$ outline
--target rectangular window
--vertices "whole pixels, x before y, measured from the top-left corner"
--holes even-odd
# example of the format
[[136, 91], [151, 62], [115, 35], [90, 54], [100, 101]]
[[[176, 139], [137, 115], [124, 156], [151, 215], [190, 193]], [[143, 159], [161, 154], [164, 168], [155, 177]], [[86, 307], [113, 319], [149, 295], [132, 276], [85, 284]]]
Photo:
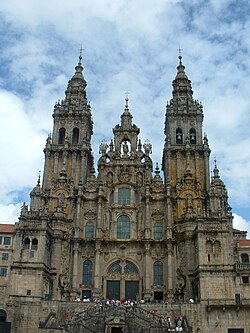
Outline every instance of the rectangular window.
[[1, 235], [0, 237], [0, 245], [2, 245], [2, 241], [3, 237]]
[[4, 237], [4, 243], [2, 244], [6, 245], [10, 245], [11, 243], [11, 237]]
[[120, 188], [118, 191], [118, 205], [130, 205], [130, 192], [131, 192], [130, 188]]
[[238, 305], [242, 304], [241, 303], [240, 294], [235, 294], [235, 303]]
[[244, 285], [245, 283], [248, 284], [249, 282], [249, 277], [247, 276], [242, 276], [242, 281]]
[[31, 290], [27, 290], [27, 294], [28, 296], [31, 295]]
[[7, 275], [7, 268], [5, 267], [0, 267], [0, 277], [6, 277]]
[[2, 260], [3, 260], [7, 261], [9, 256], [8, 257], [8, 253], [2, 253]]

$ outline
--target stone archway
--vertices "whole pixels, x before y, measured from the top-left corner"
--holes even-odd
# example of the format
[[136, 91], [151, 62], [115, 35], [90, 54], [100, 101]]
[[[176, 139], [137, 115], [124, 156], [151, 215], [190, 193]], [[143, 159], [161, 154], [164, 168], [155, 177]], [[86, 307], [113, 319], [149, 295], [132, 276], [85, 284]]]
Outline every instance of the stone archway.
[[0, 310], [0, 322], [6, 322], [7, 316], [7, 314], [5, 310], [1, 309]]
[[106, 298], [113, 300], [129, 299], [133, 300], [137, 300], [140, 295], [140, 276], [139, 271], [135, 264], [128, 260], [117, 260], [110, 265], [107, 270], [107, 273], [105, 277], [106, 283]]

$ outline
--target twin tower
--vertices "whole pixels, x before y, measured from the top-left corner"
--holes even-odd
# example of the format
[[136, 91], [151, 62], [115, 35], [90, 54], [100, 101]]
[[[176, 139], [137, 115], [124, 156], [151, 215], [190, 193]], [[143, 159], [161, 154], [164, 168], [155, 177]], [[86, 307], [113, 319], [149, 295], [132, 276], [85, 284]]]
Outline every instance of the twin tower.
[[[63, 99], [55, 104], [53, 114], [54, 124], [52, 134], [47, 139], [44, 151], [45, 157], [43, 177], [32, 190], [30, 207], [23, 205], [16, 228], [14, 244], [15, 249], [10, 281], [10, 293], [16, 297], [26, 296], [27, 292], [35, 299], [72, 300], [76, 297], [120, 299], [153, 299], [168, 302], [184, 302], [192, 298], [196, 303], [207, 299], [209, 293], [215, 297], [231, 298], [234, 293], [233, 228], [226, 187], [220, 178], [216, 162], [211, 178], [209, 166], [210, 150], [207, 137], [202, 133], [203, 111], [201, 103], [194, 99], [192, 88], [180, 55], [171, 99], [166, 105], [165, 126], [165, 138], [162, 160], [163, 180], [158, 165], [154, 171], [151, 157], [152, 147], [149, 142], [141, 142], [139, 137], [140, 129], [133, 123], [127, 97], [120, 123], [113, 128], [113, 137], [109, 144], [100, 143], [97, 175], [95, 171], [91, 145], [93, 126], [91, 110], [86, 94], [86, 83], [83, 73], [81, 54], [74, 74], [69, 82]], [[228, 288], [221, 297], [217, 291], [224, 289], [226, 268]]]

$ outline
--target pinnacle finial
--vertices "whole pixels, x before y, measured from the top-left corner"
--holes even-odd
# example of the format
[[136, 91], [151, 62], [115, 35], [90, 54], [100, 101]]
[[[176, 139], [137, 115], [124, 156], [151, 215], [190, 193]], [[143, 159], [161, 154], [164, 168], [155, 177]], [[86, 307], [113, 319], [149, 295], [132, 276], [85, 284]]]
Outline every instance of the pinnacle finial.
[[180, 45], [178, 49], [177, 49], [179, 53], [179, 65], [182, 65], [182, 53], [183, 49], [180, 48]]
[[219, 178], [219, 170], [217, 166], [217, 161], [215, 157], [214, 162], [214, 168], [213, 172], [214, 174], [214, 178]]
[[39, 173], [37, 182], [37, 186], [40, 186], [41, 172], [39, 169]]
[[78, 65], [81, 66], [82, 64], [82, 52], [83, 50], [82, 45], [80, 49], [79, 52], [80, 50], [79, 56], [79, 60]]
[[127, 92], [124, 94], [126, 95], [125, 100], [125, 110], [129, 110], [129, 104], [128, 106], [129, 98], [128, 97], [129, 93]]

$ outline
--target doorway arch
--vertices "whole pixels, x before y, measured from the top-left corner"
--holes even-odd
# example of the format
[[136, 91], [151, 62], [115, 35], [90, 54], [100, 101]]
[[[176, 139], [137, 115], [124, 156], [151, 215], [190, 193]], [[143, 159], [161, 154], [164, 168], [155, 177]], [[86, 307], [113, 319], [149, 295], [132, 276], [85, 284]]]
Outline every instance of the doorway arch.
[[127, 300], [131, 299], [132, 300], [138, 300], [140, 296], [140, 277], [139, 270], [133, 262], [129, 260], [117, 260], [112, 263], [108, 266], [105, 278], [106, 282], [106, 291], [105, 289], [106, 298], [113, 300], [123, 300], [121, 299]]
[[0, 322], [6, 322], [7, 316], [7, 314], [5, 310], [1, 309], [0, 310]]

